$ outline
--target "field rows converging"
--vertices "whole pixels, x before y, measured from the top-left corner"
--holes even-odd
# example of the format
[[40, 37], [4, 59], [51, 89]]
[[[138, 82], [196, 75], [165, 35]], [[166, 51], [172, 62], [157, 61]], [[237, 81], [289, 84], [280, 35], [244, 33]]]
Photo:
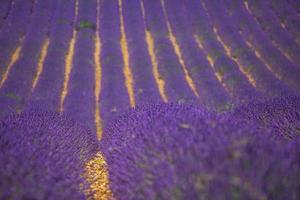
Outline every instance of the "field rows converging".
[[300, 93], [300, 56], [299, 15], [298, 8], [292, 0], [284, 7], [282, 1], [259, 2], [222, 0], [223, 3], [205, 0], [179, 1], [162, 0], [144, 1], [124, 1], [92, 0], [87, 2], [80, 0], [68, 1], [46, 0], [24, 1], [6, 0], [0, 3], [0, 21], [0, 94], [1, 116], [13, 111], [19, 112], [25, 109], [37, 106], [63, 113], [83, 122], [92, 129], [100, 140], [107, 122], [123, 110], [152, 102], [195, 102], [213, 109], [222, 110], [235, 103], [265, 96], [277, 96], [286, 92]]
[[[49, 194], [54, 199], [199, 199], [276, 199], [293, 199], [299, 199], [299, 157], [299, 148], [300, 92], [300, 0], [294, 0], [127, 0], [0, 0], [0, 164], [4, 167], [0, 172], [0, 199], [47, 199]], [[24, 183], [26, 187], [18, 183], [19, 174]], [[31, 192], [26, 188], [30, 183], [34, 185]]]

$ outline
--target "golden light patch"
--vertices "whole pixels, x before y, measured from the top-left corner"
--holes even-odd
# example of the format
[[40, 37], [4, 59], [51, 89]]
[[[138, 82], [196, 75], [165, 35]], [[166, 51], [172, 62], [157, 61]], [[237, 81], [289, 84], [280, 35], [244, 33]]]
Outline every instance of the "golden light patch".
[[273, 46], [279, 50], [284, 57], [292, 63], [294, 62], [290, 55], [289, 54], [285, 52], [285, 50], [280, 47], [274, 40], [271, 40]]
[[194, 38], [199, 49], [203, 51], [206, 55], [206, 58], [212, 68], [214, 66], [214, 62], [215, 62], [213, 58], [213, 56], [212, 58], [209, 54], [208, 55], [204, 49], [201, 41], [197, 35], [194, 35]]
[[247, 72], [240, 62], [238, 61], [240, 60], [231, 55], [233, 54], [232, 53], [230, 47], [227, 46], [223, 41], [219, 35], [217, 30], [215, 26], [213, 29], [213, 30], [216, 36], [217, 41], [218, 40], [225, 50], [226, 55], [237, 63], [239, 69], [244, 75], [247, 79], [250, 84], [254, 87], [257, 88], [257, 84], [255, 79], [251, 73]]
[[[152, 67], [152, 72], [157, 86], [159, 91], [160, 95], [164, 102], [168, 102], [168, 98], [165, 91], [165, 82], [158, 70], [158, 64], [155, 53], [154, 46], [154, 41], [151, 32], [145, 29], [145, 40], [147, 44], [148, 53], [149, 53], [151, 61]], [[145, 15], [145, 10], [144, 5], [142, 0], [141, 2], [141, 6], [144, 23], [145, 23], [146, 18]]]
[[[195, 35], [194, 34], [194, 38], [196, 42], [199, 49], [203, 51], [206, 56], [207, 61], [209, 62], [210, 66], [214, 71], [214, 73], [217, 79], [221, 84], [226, 91], [229, 92], [228, 88], [227, 88], [225, 83], [223, 81], [223, 76], [221, 74], [214, 70], [214, 65], [215, 59], [214, 61], [213, 57], [208, 54], [207, 53], [203, 47], [201, 40], [200, 41], [199, 36]], [[230, 95], [232, 95], [231, 93]]]
[[259, 60], [266, 66], [269, 71], [273, 73], [275, 77], [281, 80], [282, 80], [282, 77], [272, 69], [272, 68], [265, 60], [252, 44], [250, 42], [246, 41], [246, 44], [248, 48], [252, 50], [255, 54], [255, 55], [258, 59]]
[[184, 72], [185, 78], [189, 86], [193, 92], [195, 96], [199, 97], [195, 84], [188, 71], [180, 49], [180, 47], [174, 34], [167, 16], [167, 13], [165, 7], [164, 0], [161, 0], [161, 4], [163, 9], [164, 15], [166, 19], [167, 27], [169, 35], [169, 38], [171, 42], [176, 55], [182, 67]]
[[123, 69], [123, 73], [125, 77], [125, 83], [128, 93], [131, 107], [135, 107], [135, 102], [133, 85], [134, 83], [132, 74], [131, 69], [129, 65], [129, 58], [128, 45], [126, 37], [124, 25], [124, 21], [122, 9], [122, 0], [120, 0], [118, 1], [119, 5], [120, 25], [121, 36], [120, 43], [123, 59], [124, 65]]
[[87, 196], [92, 198], [89, 199], [101, 200], [104, 200], [113, 199], [113, 196], [111, 191], [109, 187], [109, 175], [107, 169], [107, 165], [104, 158], [101, 153], [97, 153], [92, 159], [85, 164], [85, 172], [83, 176], [88, 183], [89, 184], [89, 188], [84, 191]]
[[223, 47], [227, 56], [231, 57], [231, 53], [230, 49], [223, 41], [219, 35], [216, 27], [213, 27], [213, 30], [215, 34], [217, 41], [222, 44]]
[[[59, 111], [61, 114], [63, 111], [64, 101], [68, 93], [68, 87], [70, 76], [71, 71], [73, 66], [73, 61], [74, 53], [77, 37], [77, 31], [75, 27], [73, 29], [73, 34], [70, 42], [69, 45], [68, 51], [65, 60], [65, 65], [64, 80], [63, 87], [60, 100]], [[78, 12], [78, 0], [76, 0], [75, 5], [75, 11], [74, 22], [78, 21], [77, 20]]]
[[[284, 49], [283, 49], [271, 38], [270, 38], [272, 45], [279, 50], [284, 57], [292, 63], [294, 62], [290, 55], [287, 54], [289, 53], [286, 53]], [[259, 24], [260, 24], [256, 17], [255, 16], [249, 8], [248, 2], [245, 2], [244, 0], [244, 5], [246, 9], [251, 16], [253, 16], [254, 20]], [[286, 28], [285, 24], [281, 22], [280, 24], [281, 28], [285, 29]]]
[[148, 50], [151, 59], [152, 67], [153, 65], [152, 72], [153, 74], [157, 85], [159, 90], [160, 95], [162, 98], [164, 102], [168, 102], [168, 98], [165, 92], [165, 82], [159, 72], [158, 68], [158, 64], [157, 62], [155, 53], [154, 48], [154, 44], [152, 36], [150, 32], [151, 31], [145, 31], [146, 33], [146, 39]]
[[1, 88], [7, 79], [10, 71], [12, 67], [18, 60], [20, 56], [22, 48], [22, 43], [23, 45], [22, 41], [21, 43], [15, 50], [10, 59], [10, 61], [3, 75], [2, 74], [2, 78], [0, 84], [0, 88]]
[[94, 56], [94, 60], [95, 66], [94, 64], [95, 70], [95, 87], [94, 91], [95, 99], [95, 121], [97, 137], [100, 140], [102, 136], [102, 121], [100, 115], [100, 111], [99, 104], [101, 88], [102, 74], [101, 62], [100, 58], [101, 54], [101, 42], [99, 34], [99, 26], [100, 6], [100, 0], [97, 0], [97, 24], [95, 36], [95, 45]]
[[46, 41], [43, 43], [40, 55], [38, 62], [37, 70], [34, 78], [32, 83], [31, 92], [33, 92], [38, 82], [40, 76], [43, 70], [44, 62], [47, 55], [48, 48], [50, 43], [50, 39], [48, 37], [44, 40]]

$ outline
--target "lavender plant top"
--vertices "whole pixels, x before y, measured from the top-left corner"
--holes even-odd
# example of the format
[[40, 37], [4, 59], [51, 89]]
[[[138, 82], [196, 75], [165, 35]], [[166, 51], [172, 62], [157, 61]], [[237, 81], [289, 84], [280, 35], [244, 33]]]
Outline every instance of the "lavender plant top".
[[262, 126], [271, 128], [273, 131], [278, 133], [282, 135], [287, 138], [292, 138], [300, 136], [300, 96], [289, 95], [291, 96], [286, 96], [274, 98], [263, 100], [258, 101], [239, 106], [229, 113], [230, 116], [234, 118], [249, 120]]
[[[0, 0], [0, 120], [0, 170], [0, 199], [79, 199], [83, 198], [106, 199], [114, 197], [120, 199], [299, 199], [299, 152], [296, 148], [299, 143], [300, 120], [300, 0], [243, 0], [239, 1], [223, 0], [25, 0]], [[280, 97], [284, 94], [293, 94], [296, 96]], [[99, 141], [104, 155], [98, 149]], [[87, 126], [90, 132], [77, 123]], [[48, 112], [36, 111], [40, 108]]]
[[170, 104], [172, 105], [160, 104], [142, 107], [132, 110], [121, 116], [111, 123], [102, 141], [101, 148], [107, 159], [109, 169], [111, 189], [117, 199], [299, 199], [300, 173], [300, 165], [299, 138], [289, 141], [280, 135], [273, 133], [272, 129], [262, 128], [254, 123], [236, 119], [233, 122], [232, 117], [219, 116], [198, 107]]
[[0, 124], [0, 164], [1, 168], [0, 173], [0, 199], [51, 199], [55, 200], [60, 199], [85, 199], [83, 192], [88, 186], [83, 176], [84, 172], [84, 164], [97, 152], [98, 146], [96, 138], [91, 132], [82, 127], [77, 123], [55, 113], [35, 111], [11, 116], [4, 120]]

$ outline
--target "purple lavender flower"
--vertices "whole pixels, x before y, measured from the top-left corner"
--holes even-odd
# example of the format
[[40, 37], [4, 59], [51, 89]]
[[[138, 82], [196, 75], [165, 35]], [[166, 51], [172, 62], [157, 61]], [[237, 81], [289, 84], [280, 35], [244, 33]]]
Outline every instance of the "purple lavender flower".
[[98, 146], [96, 138], [92, 132], [88, 131], [77, 123], [65, 117], [55, 113], [36, 111], [27, 111], [19, 115], [13, 115], [9, 116], [0, 123], [0, 199], [85, 199], [84, 190], [88, 186], [82, 175], [84, 172], [84, 164], [90, 160], [98, 151]]
[[285, 96], [254, 102], [239, 106], [235, 109], [229, 114], [234, 118], [239, 118], [248, 120], [259, 124], [264, 127], [268, 127], [273, 129], [275, 133], [276, 132], [289, 138], [299, 137], [300, 133], [300, 97], [292, 95], [290, 96]]
[[112, 122], [104, 135], [101, 146], [103, 152], [106, 157], [109, 169], [111, 189], [117, 199], [296, 199], [300, 197], [299, 191], [300, 181], [300, 153], [298, 147], [300, 143], [298, 138], [292, 141], [288, 141], [278, 135], [272, 133], [272, 129], [262, 128], [254, 123], [217, 115], [195, 106], [169, 104], [161, 104], [142, 107], [129, 111]]

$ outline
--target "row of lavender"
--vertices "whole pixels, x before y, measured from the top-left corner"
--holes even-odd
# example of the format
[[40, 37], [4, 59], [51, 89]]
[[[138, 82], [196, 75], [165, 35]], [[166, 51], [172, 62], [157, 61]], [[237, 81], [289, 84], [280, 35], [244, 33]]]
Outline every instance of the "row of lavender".
[[267, 101], [255, 102], [240, 106], [227, 112], [219, 113], [211, 112], [201, 106], [176, 104], [156, 104], [139, 106], [124, 113], [111, 122], [106, 129], [99, 149], [99, 143], [95, 135], [74, 121], [56, 113], [33, 110], [16, 115], [12, 115], [0, 121], [0, 163], [1, 167], [0, 176], [0, 199], [164, 199], [275, 199], [282, 200], [287, 199], [298, 200], [300, 196], [299, 188], [300, 184], [300, 154], [299, 150], [300, 110], [300, 99], [297, 95], [280, 98], [273, 98]]
[[299, 111], [300, 99], [296, 95], [259, 102], [255, 102], [235, 108], [231, 111], [217, 115], [197, 106], [190, 105], [163, 104], [144, 106], [126, 112], [111, 123], [105, 134], [101, 143], [101, 149], [107, 161], [110, 178], [110, 187], [115, 199], [250, 199], [257, 199], [261, 200], [272, 199], [299, 199], [300, 170], [299, 137]]
[[[275, 96], [288, 91], [300, 92], [299, 44], [297, 7], [293, 8], [293, 1], [281, 10], [282, 2], [233, 2], [225, 0], [220, 3], [209, 1], [172, 1], [168, 0], [142, 1], [109, 1], [103, 0], [65, 2], [59, 1], [22, 1], [12, 0], [1, 3], [1, 21], [0, 44], [1, 58], [0, 62], [1, 78], [0, 92], [1, 116], [8, 112], [38, 105], [51, 110], [58, 110], [86, 123], [89, 127], [95, 127], [95, 108], [100, 108], [101, 123], [106, 124], [107, 119], [134, 104], [140, 105], [144, 103], [161, 101], [176, 102], [194, 101], [219, 110], [226, 109], [231, 103], [248, 100], [262, 96]], [[100, 39], [100, 50], [99, 54], [101, 66], [100, 79], [96, 78], [95, 56], [97, 35]], [[95, 91], [97, 80], [101, 82], [99, 91]], [[129, 63], [129, 72], [124, 72], [124, 66]]]
[[[232, 103], [251, 100], [263, 96], [276, 96], [289, 91], [299, 92], [299, 65], [297, 55], [299, 46], [291, 41], [297, 41], [297, 31], [293, 31], [288, 22], [291, 18], [282, 20], [285, 25], [278, 26], [280, 14], [276, 8], [281, 2], [250, 2], [246, 3], [226, 1], [166, 0], [137, 1], [85, 0], [67, 1], [39, 0], [31, 1], [11, 0], [3, 7], [6, 12], [1, 22], [0, 45], [1, 51], [0, 116], [12, 110], [20, 111], [34, 107], [33, 111], [7, 117], [0, 124], [0, 164], [3, 169], [0, 173], [0, 199], [83, 199], [87, 198], [106, 199], [112, 195], [118, 199], [299, 199], [299, 122], [300, 98], [295, 96], [275, 99], [262, 103], [254, 103], [217, 114], [196, 105], [182, 105], [183, 102], [200, 103], [218, 110], [227, 109]], [[97, 139], [94, 134], [67, 118], [56, 113], [36, 111], [40, 109], [56, 110], [92, 127], [102, 129], [101, 122], [106, 127], [99, 152]], [[124, 113], [107, 125], [107, 120], [133, 105], [138, 107]], [[139, 105], [159, 101], [176, 102], [180, 104], [161, 104]], [[297, 5], [289, 15], [297, 20]], [[280, 38], [273, 37], [275, 29], [280, 29]], [[295, 19], [289, 23], [299, 23]]]

